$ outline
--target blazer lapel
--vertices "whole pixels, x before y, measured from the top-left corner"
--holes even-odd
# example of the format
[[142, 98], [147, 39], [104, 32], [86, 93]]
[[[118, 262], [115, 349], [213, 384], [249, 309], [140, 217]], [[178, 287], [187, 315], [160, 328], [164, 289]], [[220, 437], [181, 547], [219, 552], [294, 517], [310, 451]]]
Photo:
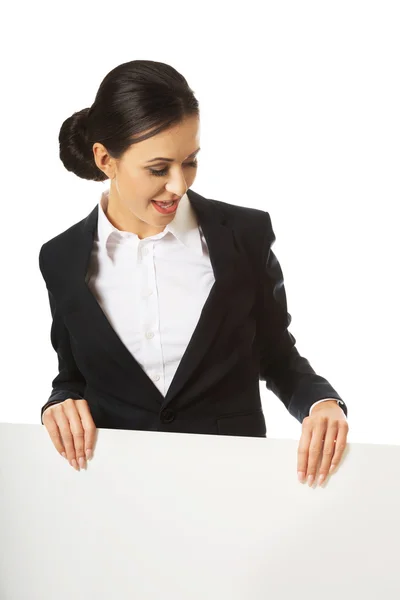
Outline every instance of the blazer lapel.
[[148, 390], [148, 397], [143, 401], [136, 397], [132, 401], [147, 408], [152, 399], [160, 408], [165, 408], [183, 389], [215, 338], [223, 321], [228, 318], [235, 319], [235, 311], [238, 305], [238, 294], [242, 293], [241, 302], [252, 301], [251, 293], [246, 295], [251, 269], [244, 252], [240, 252], [233, 230], [218, 204], [201, 196], [189, 188], [187, 195], [195, 211], [208, 245], [215, 282], [205, 303], [188, 345], [165, 397], [161, 393], [117, 335], [87, 284], [86, 280], [98, 217], [98, 204], [81, 224], [78, 239], [73, 240], [73, 245], [68, 250], [69, 261], [63, 262], [67, 271], [64, 280], [68, 286], [66, 324], [70, 314], [75, 319], [84, 319], [85, 330], [92, 331], [97, 343], [101, 344], [113, 362], [124, 369], [132, 381], [132, 387], [140, 381], [143, 388]]

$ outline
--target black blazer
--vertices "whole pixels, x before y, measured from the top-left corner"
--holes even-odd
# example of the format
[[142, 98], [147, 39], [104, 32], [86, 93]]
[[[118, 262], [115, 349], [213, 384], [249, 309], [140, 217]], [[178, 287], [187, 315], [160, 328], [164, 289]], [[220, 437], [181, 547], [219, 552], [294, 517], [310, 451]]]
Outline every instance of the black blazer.
[[[187, 195], [196, 213], [208, 245], [215, 281], [189, 343], [165, 398], [119, 338], [87, 285], [86, 278], [98, 216], [98, 205], [83, 219], [47, 242], [40, 249], [39, 264], [48, 292], [52, 316], [51, 341], [58, 356], [59, 372], [52, 383], [52, 392], [41, 413], [51, 404], [70, 398], [87, 400], [94, 422], [98, 428], [127, 429], [208, 434], [221, 434], [266, 437], [266, 425], [261, 405], [259, 380], [265, 381], [267, 387], [283, 402], [290, 414], [301, 423], [308, 414], [312, 404], [323, 397], [342, 399], [325, 378], [316, 374], [305, 357], [300, 356], [295, 346], [296, 340], [287, 329], [292, 319], [288, 312], [282, 272], [278, 261], [271, 248], [275, 238], [269, 213], [258, 209], [238, 206], [206, 198], [189, 189]], [[347, 416], [347, 407], [343, 402], [342, 407]]]

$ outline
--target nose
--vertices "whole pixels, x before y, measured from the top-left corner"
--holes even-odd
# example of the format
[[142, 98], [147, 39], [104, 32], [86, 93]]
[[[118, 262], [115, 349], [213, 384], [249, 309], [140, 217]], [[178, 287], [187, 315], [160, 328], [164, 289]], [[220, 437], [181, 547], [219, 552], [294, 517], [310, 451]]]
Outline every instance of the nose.
[[185, 176], [181, 169], [180, 173], [178, 169], [177, 175], [171, 175], [166, 184], [165, 187], [168, 192], [175, 195], [177, 198], [181, 198], [187, 191], [188, 187]]

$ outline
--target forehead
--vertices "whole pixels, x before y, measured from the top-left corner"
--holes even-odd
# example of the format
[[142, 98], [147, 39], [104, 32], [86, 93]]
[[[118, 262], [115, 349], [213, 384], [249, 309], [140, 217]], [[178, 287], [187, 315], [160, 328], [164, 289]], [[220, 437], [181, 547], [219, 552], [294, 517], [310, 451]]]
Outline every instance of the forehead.
[[176, 159], [184, 158], [196, 150], [199, 144], [200, 126], [198, 117], [190, 117], [179, 123], [174, 125], [163, 131], [131, 146], [128, 151], [130, 156], [150, 159], [157, 156], [163, 156]]

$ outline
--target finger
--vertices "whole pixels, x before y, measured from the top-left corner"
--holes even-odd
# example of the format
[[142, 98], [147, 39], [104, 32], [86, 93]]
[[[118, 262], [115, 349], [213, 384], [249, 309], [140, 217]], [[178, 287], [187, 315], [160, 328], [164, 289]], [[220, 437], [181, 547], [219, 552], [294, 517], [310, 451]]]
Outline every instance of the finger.
[[86, 400], [77, 400], [75, 403], [76, 408], [80, 416], [84, 434], [82, 447], [76, 448], [77, 454], [77, 459], [83, 458], [85, 460], [90, 458], [93, 454], [96, 433], [97, 429], [91, 414], [89, 405]]
[[76, 470], [80, 470], [76, 461], [76, 451], [75, 444], [79, 437], [79, 427], [81, 430], [81, 435], [83, 438], [83, 431], [79, 415], [74, 405], [73, 401], [69, 402], [64, 402], [59, 405], [59, 409], [55, 411], [55, 416], [61, 435], [66, 452], [67, 459]]
[[307, 483], [311, 486], [314, 481], [318, 464], [324, 443], [324, 439], [328, 425], [328, 417], [322, 417], [317, 420], [314, 425], [309, 449], [307, 471]]
[[58, 425], [54, 417], [54, 413], [49, 409], [54, 407], [49, 407], [44, 411], [42, 420], [50, 437], [52, 442], [56, 449], [60, 454], [65, 453], [66, 455], [66, 450], [64, 445]]
[[[84, 430], [80, 415], [76, 405], [76, 401], [75, 400], [65, 407], [65, 413], [69, 423], [69, 428], [72, 435], [72, 442], [74, 449], [74, 456], [72, 460], [72, 465], [79, 470], [79, 467], [84, 468], [86, 464], [84, 456]], [[78, 460], [81, 459], [81, 462]]]
[[321, 464], [319, 470], [319, 475], [318, 484], [321, 485], [326, 478], [328, 473], [335, 450], [335, 441], [337, 436], [338, 430], [338, 421], [333, 421], [328, 427], [325, 436], [323, 448], [322, 453], [322, 459]]
[[339, 423], [334, 455], [333, 455], [329, 472], [331, 475], [339, 464], [343, 455], [346, 445], [349, 426], [347, 421], [341, 420]]
[[298, 449], [297, 468], [299, 480], [303, 481], [305, 477], [307, 471], [307, 467], [309, 447], [311, 441], [312, 435], [312, 423], [311, 418], [307, 417], [303, 420], [302, 429], [302, 434], [299, 443]]

